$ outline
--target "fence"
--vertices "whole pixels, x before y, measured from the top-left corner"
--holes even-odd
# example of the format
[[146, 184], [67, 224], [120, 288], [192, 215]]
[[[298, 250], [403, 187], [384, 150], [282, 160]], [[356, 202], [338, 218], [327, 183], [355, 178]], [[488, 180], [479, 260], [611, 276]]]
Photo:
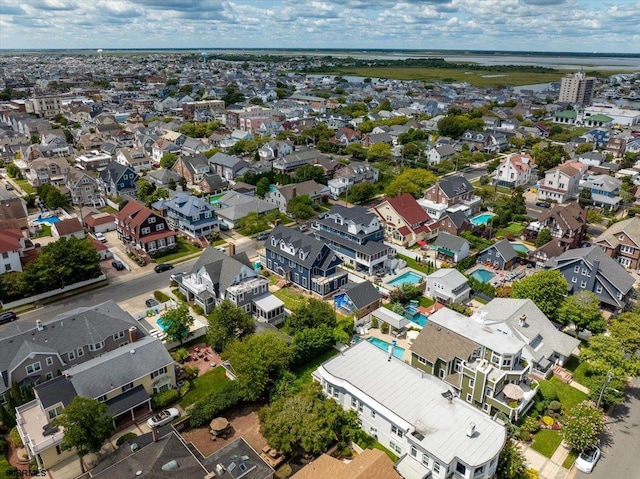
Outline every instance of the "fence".
[[63, 294], [67, 292], [82, 288], [86, 286], [102, 282], [106, 280], [106, 275], [102, 274], [96, 278], [79, 282], [57, 289], [8, 303], [0, 303], [3, 309], [9, 309], [43, 300], [49, 298]]

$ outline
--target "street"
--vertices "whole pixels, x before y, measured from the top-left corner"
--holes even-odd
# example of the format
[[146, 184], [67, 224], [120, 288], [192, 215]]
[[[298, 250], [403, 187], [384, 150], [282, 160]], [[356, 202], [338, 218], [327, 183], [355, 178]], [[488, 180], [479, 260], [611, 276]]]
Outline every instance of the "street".
[[628, 400], [623, 404], [616, 406], [611, 417], [607, 418], [607, 432], [601, 436], [601, 444], [602, 456], [591, 474], [585, 474], [578, 471], [575, 477], [579, 479], [634, 479], [640, 477], [640, 377], [636, 377], [632, 385], [628, 390]]

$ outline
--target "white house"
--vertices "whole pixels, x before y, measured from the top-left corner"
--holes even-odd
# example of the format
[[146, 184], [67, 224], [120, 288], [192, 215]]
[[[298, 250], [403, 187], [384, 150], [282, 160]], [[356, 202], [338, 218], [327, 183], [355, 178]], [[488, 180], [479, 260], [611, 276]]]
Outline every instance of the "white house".
[[533, 182], [537, 179], [535, 174], [533, 158], [529, 155], [525, 154], [511, 154], [504, 158], [494, 173], [494, 183], [512, 188], [514, 187], [527, 185]]
[[469, 299], [470, 293], [470, 289], [467, 278], [457, 270], [452, 268], [443, 268], [427, 276], [426, 283], [425, 296], [426, 296], [446, 304], [451, 303], [464, 303]]
[[[577, 197], [579, 192], [579, 182], [582, 176], [583, 170], [586, 170], [586, 166], [578, 162], [570, 162], [561, 164], [556, 167], [546, 171], [544, 180], [542, 181], [538, 190], [537, 196], [539, 200], [552, 200], [558, 203], [563, 203]], [[581, 168], [576, 167], [577, 165]]]
[[338, 402], [344, 409], [356, 411], [364, 430], [400, 457], [395, 468], [405, 478], [423, 478], [444, 479], [448, 477], [463, 479], [487, 479], [494, 476], [499, 456], [506, 439], [505, 428], [490, 417], [454, 395], [454, 389], [439, 378], [427, 375], [367, 341], [362, 341], [322, 364], [313, 374], [314, 379], [321, 383], [324, 393]]
[[7, 228], [0, 231], [0, 275], [9, 272], [18, 271], [22, 271], [21, 259], [21, 253], [25, 246], [25, 241], [20, 229], [11, 229]]
[[442, 161], [452, 158], [456, 153], [455, 149], [449, 145], [442, 145], [430, 149], [427, 153], [428, 162], [430, 165], [434, 165], [438, 164]]

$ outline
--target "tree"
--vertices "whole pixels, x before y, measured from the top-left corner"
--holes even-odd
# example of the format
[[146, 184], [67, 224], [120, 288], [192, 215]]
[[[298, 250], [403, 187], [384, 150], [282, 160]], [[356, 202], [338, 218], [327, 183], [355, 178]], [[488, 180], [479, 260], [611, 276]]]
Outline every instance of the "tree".
[[550, 231], [548, 228], [544, 227], [539, 232], [536, 238], [535, 245], [538, 248], [546, 244], [553, 239]]
[[163, 168], [171, 169], [176, 162], [178, 158], [177, 154], [168, 152], [168, 153], [163, 154], [163, 155], [160, 160], [160, 166]]
[[241, 340], [236, 340], [230, 343], [222, 355], [224, 359], [228, 360], [235, 373], [240, 394], [245, 400], [254, 401], [262, 398], [283, 372], [290, 362], [292, 357], [291, 347], [286, 338], [282, 333], [274, 331], [266, 331], [259, 334], [248, 335]]
[[293, 350], [292, 367], [298, 367], [317, 357], [321, 354], [329, 350], [335, 343], [335, 338], [334, 329], [326, 325], [322, 325], [316, 328], [306, 329], [298, 331], [294, 334], [292, 345]]
[[358, 183], [352, 186], [347, 192], [347, 200], [353, 203], [358, 203], [366, 201], [372, 198], [375, 194], [375, 187], [372, 183], [364, 181], [365, 182]]
[[610, 335], [619, 340], [624, 345], [625, 353], [631, 355], [635, 355], [640, 349], [640, 314], [637, 312], [629, 312], [618, 315], [611, 323], [610, 329]]
[[255, 330], [255, 326], [253, 318], [242, 308], [237, 306], [229, 300], [225, 298], [207, 317], [208, 321], [207, 338], [208, 343], [215, 349], [219, 351], [223, 351], [231, 341], [241, 338], [251, 333]]
[[179, 342], [181, 346], [187, 338], [192, 334], [190, 328], [194, 323], [194, 319], [189, 312], [188, 305], [185, 303], [181, 303], [178, 307], [169, 310], [163, 313], [162, 318], [164, 326], [164, 331], [172, 341]]
[[533, 156], [540, 173], [544, 173], [548, 170], [557, 166], [570, 158], [568, 154], [561, 145], [553, 144], [544, 148], [535, 150], [533, 152]]
[[558, 312], [558, 320], [564, 324], [575, 324], [576, 338], [580, 330], [589, 330], [592, 334], [603, 333], [606, 329], [606, 321], [602, 315], [600, 307], [600, 302], [594, 293], [587, 291], [580, 291], [568, 297], [567, 297]]
[[309, 298], [303, 305], [294, 310], [292, 314], [286, 318], [285, 326], [285, 330], [291, 334], [307, 329], [317, 328], [321, 326], [327, 326], [331, 328], [335, 327], [337, 323], [335, 312], [331, 305], [323, 301], [313, 298]]
[[343, 148], [343, 153], [351, 156], [353, 160], [364, 161], [367, 156], [367, 151], [361, 143], [352, 143]]
[[303, 453], [316, 455], [322, 453], [335, 441], [348, 442], [352, 436], [353, 432], [358, 429], [356, 411], [345, 411], [340, 405], [330, 398], [325, 398], [320, 385], [315, 381], [304, 386], [300, 392], [292, 396], [284, 396], [259, 411], [260, 429], [262, 434], [271, 446], [286, 453], [295, 454]]
[[591, 204], [592, 198], [592, 193], [590, 189], [588, 188], [584, 188], [580, 191], [578, 200], [580, 207], [584, 208], [589, 205]]
[[316, 165], [311, 164], [307, 164], [298, 168], [295, 172], [295, 177], [297, 182], [301, 182], [311, 180], [318, 182], [322, 182], [324, 179], [324, 172], [322, 168]]
[[527, 213], [526, 205], [524, 195], [524, 190], [522, 186], [517, 186], [512, 192], [508, 206], [509, 210], [511, 211], [512, 215], [526, 215]]
[[15, 417], [11, 415], [7, 409], [4, 404], [0, 403], [0, 423], [5, 429], [9, 429], [13, 428], [16, 424]]
[[298, 195], [290, 200], [287, 206], [287, 210], [294, 218], [299, 219], [307, 219], [312, 217], [315, 213], [313, 207], [313, 203], [309, 195]]
[[168, 189], [172, 191], [174, 191], [177, 189], [177, 185], [175, 180], [174, 178], [170, 178], [168, 182]]
[[115, 431], [112, 417], [107, 414], [107, 405], [96, 400], [76, 396], [71, 402], [53, 422], [54, 425], [61, 426], [64, 430], [63, 440], [60, 445], [63, 450], [75, 448], [80, 459], [82, 471], [84, 472], [84, 466], [82, 458], [88, 454], [99, 452], [105, 442]]
[[563, 431], [564, 441], [574, 449], [581, 452], [593, 446], [597, 445], [599, 436], [604, 428], [604, 413], [601, 409], [597, 408], [589, 401], [584, 401], [572, 408], [566, 419]]
[[245, 95], [241, 92], [240, 92], [235, 84], [228, 84], [224, 89], [227, 94], [221, 98], [225, 103], [225, 105], [230, 105], [236, 103], [242, 103], [245, 99]]
[[574, 153], [577, 155], [584, 153], [590, 152], [594, 150], [594, 144], [592, 143], [586, 142], [588, 143], [583, 143], [578, 145], [575, 149]]
[[512, 298], [531, 299], [544, 314], [551, 319], [557, 319], [558, 315], [558, 310], [565, 298], [567, 291], [567, 283], [565, 279], [558, 270], [544, 270], [513, 283], [512, 290]]
[[256, 193], [258, 197], [262, 198], [269, 192], [270, 186], [270, 182], [268, 178], [264, 177], [260, 179], [256, 185]]
[[435, 174], [421, 168], [416, 168], [414, 169], [407, 169], [391, 181], [385, 189], [385, 196], [395, 196], [400, 194], [409, 193], [418, 199], [426, 189], [438, 180]]
[[46, 207], [52, 210], [66, 206], [68, 203], [68, 197], [62, 193], [54, 186], [50, 184], [44, 184], [39, 186], [38, 186], [36, 190], [40, 200], [44, 203]]
[[497, 479], [526, 479], [526, 460], [522, 452], [517, 443], [512, 440], [508, 440], [500, 453], [496, 470], [496, 475]]
[[372, 162], [390, 161], [392, 158], [391, 149], [391, 145], [384, 143], [377, 143], [370, 146], [367, 152], [367, 159]]
[[622, 340], [618, 337], [612, 334], [608, 335], [600, 334], [592, 337], [587, 346], [582, 348], [580, 356], [582, 360], [587, 362], [589, 366], [589, 370], [596, 374], [604, 376], [611, 373], [616, 376], [623, 377], [634, 376], [640, 374], [640, 357], [633, 353], [629, 352], [629, 346]]
[[21, 179], [22, 179], [22, 175], [20, 171], [20, 169], [15, 163], [11, 163], [6, 166], [6, 171], [10, 178]]
[[144, 178], [140, 178], [136, 183], [136, 194], [138, 199], [144, 203], [148, 203], [152, 197], [156, 189], [155, 184], [151, 182]]

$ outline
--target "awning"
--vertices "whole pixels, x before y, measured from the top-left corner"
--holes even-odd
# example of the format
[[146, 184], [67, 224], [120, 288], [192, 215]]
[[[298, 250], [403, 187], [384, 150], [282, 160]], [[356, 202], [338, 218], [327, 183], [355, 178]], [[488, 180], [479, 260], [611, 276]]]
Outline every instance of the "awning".
[[106, 401], [107, 409], [108, 414], [114, 417], [116, 417], [150, 400], [150, 397], [142, 385], [140, 385], [110, 400]]
[[442, 247], [438, 247], [437, 250], [437, 252], [446, 256], [453, 257], [455, 257], [455, 253], [447, 249]]
[[408, 454], [405, 454], [394, 466], [397, 472], [405, 479], [426, 479], [431, 477], [431, 471], [425, 466], [417, 460], [413, 458]]
[[418, 242], [417, 240], [417, 244], [421, 246], [426, 246], [427, 244], [427, 242], [423, 240], [419, 240]]
[[267, 312], [275, 310], [280, 307], [284, 307], [284, 303], [278, 298], [272, 294], [268, 294], [264, 296], [253, 300], [256, 307], [263, 311]]

